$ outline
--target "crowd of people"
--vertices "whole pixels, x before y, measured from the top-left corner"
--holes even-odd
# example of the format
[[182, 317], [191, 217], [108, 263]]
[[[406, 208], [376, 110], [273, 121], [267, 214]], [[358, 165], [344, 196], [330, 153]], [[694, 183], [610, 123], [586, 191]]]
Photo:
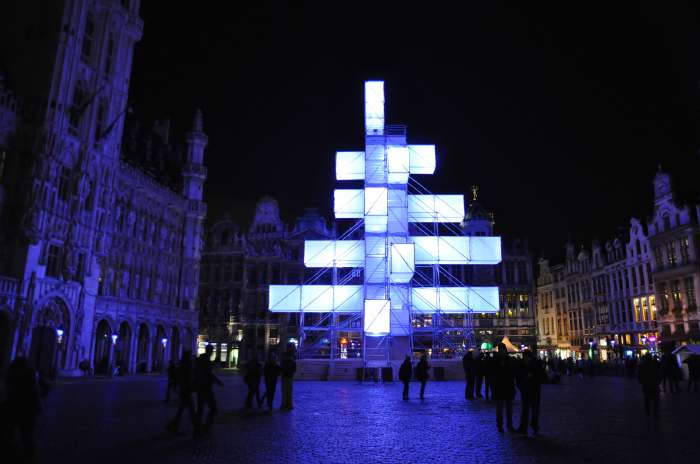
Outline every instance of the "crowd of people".
[[[671, 352], [660, 356], [647, 353], [637, 361], [631, 358], [604, 366], [590, 361], [550, 358], [545, 361], [538, 359], [530, 349], [523, 350], [520, 358], [511, 357], [502, 342], [495, 353], [468, 351], [461, 360], [465, 376], [465, 398], [469, 401], [482, 399], [494, 401], [497, 430], [504, 433], [504, 425], [510, 431], [527, 435], [529, 427], [536, 435], [539, 431], [539, 414], [542, 383], [560, 383], [563, 376], [583, 378], [614, 369], [623, 369], [629, 377], [636, 377], [642, 389], [645, 411], [648, 416], [659, 417], [659, 393], [674, 394], [681, 392], [682, 371], [675, 356]], [[168, 376], [165, 401], [169, 402], [173, 392], [177, 394], [177, 410], [165, 428], [172, 433], [178, 433], [183, 414], [188, 413], [194, 437], [206, 435], [219, 412], [213, 385], [224, 385], [214, 372], [212, 360], [213, 346], [208, 345], [200, 356], [193, 358], [191, 351], [184, 351], [178, 363], [171, 362], [167, 370]], [[3, 418], [0, 439], [17, 435], [16, 456], [27, 459], [33, 457], [36, 420], [49, 389], [49, 383], [44, 375], [32, 368], [27, 358], [19, 356], [9, 365], [5, 381], [5, 401], [0, 404], [0, 414]], [[275, 354], [271, 352], [263, 366], [255, 356], [245, 366], [243, 380], [248, 390], [244, 404], [245, 409], [261, 408], [264, 403], [270, 411], [274, 408], [277, 384], [281, 383], [281, 410], [293, 409], [292, 390], [296, 366], [293, 354], [286, 352], [279, 363]], [[419, 399], [424, 399], [431, 368], [427, 356], [423, 355], [415, 366], [407, 355], [399, 368], [398, 377], [403, 384], [402, 398], [408, 401], [411, 380], [416, 379], [420, 385]], [[700, 392], [700, 355], [692, 354], [683, 361], [687, 366], [687, 392]], [[520, 419], [517, 429], [513, 421], [513, 402], [518, 391], [520, 395]], [[266, 390], [261, 394], [261, 380]]]
[[[169, 402], [171, 391], [178, 392], [178, 407], [174, 418], [168, 423], [166, 428], [173, 433], [179, 433], [181, 420], [184, 413], [188, 412], [195, 436], [201, 436], [208, 432], [218, 412], [216, 397], [213, 389], [214, 383], [223, 386], [223, 382], [214, 374], [212, 361], [213, 345], [207, 345], [204, 353], [197, 357], [193, 367], [191, 352], [185, 351], [177, 365], [171, 364], [168, 369], [168, 378], [165, 401]], [[265, 401], [269, 410], [272, 410], [278, 381], [281, 377], [281, 390], [282, 394], [281, 409], [293, 409], [292, 392], [293, 378], [296, 371], [296, 364], [291, 353], [285, 353], [282, 362], [278, 363], [275, 353], [271, 353], [263, 367], [261, 366], [256, 356], [247, 363], [243, 380], [248, 388], [245, 404], [246, 409], [253, 408], [254, 399], [259, 409]], [[264, 377], [265, 392], [260, 395], [260, 382]], [[207, 412], [205, 421], [204, 416], [205, 409]]]
[[[485, 398], [494, 400], [496, 408], [496, 424], [499, 432], [504, 432], [504, 421], [508, 430], [526, 435], [530, 426], [535, 434], [539, 432], [539, 412], [541, 384], [547, 381], [544, 365], [530, 350], [524, 350], [521, 359], [516, 359], [509, 356], [505, 345], [500, 343], [496, 354], [468, 351], [463, 358], [463, 367], [466, 381], [465, 390], [465, 399], [470, 400]], [[399, 378], [403, 385], [402, 398], [408, 400], [410, 382], [414, 376], [420, 383], [420, 398], [424, 399], [430, 366], [424, 354], [414, 369], [409, 356], [406, 357], [399, 370]], [[521, 413], [519, 426], [515, 429], [513, 421], [513, 401], [516, 395], [516, 388], [521, 394]]]

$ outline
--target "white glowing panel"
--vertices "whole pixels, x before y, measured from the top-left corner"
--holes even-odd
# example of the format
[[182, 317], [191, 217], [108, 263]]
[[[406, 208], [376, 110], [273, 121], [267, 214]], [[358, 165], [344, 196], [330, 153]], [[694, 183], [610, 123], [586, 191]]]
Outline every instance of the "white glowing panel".
[[386, 241], [384, 237], [370, 236], [365, 237], [366, 256], [381, 257], [386, 256]]
[[433, 174], [436, 166], [435, 145], [409, 145], [410, 171], [411, 174]]
[[390, 300], [365, 300], [364, 305], [364, 330], [367, 335], [384, 335], [389, 333], [390, 329]]
[[414, 252], [415, 246], [412, 244], [400, 244], [396, 243], [391, 245], [391, 282], [396, 283], [406, 283], [410, 282], [413, 276], [415, 268], [415, 257]]
[[306, 240], [304, 246], [304, 262], [305, 266], [310, 268], [323, 267], [360, 267], [364, 265], [364, 241], [358, 240], [343, 240], [339, 241], [331, 240]]
[[344, 151], [336, 153], [336, 176], [337, 180], [363, 180], [365, 176], [365, 153], [362, 151]]
[[414, 311], [420, 312], [431, 313], [438, 311], [449, 313], [463, 313], [470, 310], [474, 312], [497, 312], [499, 302], [498, 287], [418, 287], [412, 289], [412, 302]]
[[446, 264], [470, 264], [469, 255], [469, 241], [470, 237], [460, 236], [447, 236], [443, 237], [429, 236], [417, 236], [408, 238], [410, 242], [415, 244], [415, 264], [423, 265]]
[[344, 285], [340, 286], [324, 285], [269, 285], [269, 311], [274, 312], [360, 312], [363, 308], [363, 285]]
[[387, 216], [388, 206], [387, 188], [383, 187], [369, 187], [365, 188], [364, 199], [365, 200], [364, 211], [365, 216]]
[[470, 262], [474, 264], [496, 264], [500, 263], [502, 258], [501, 251], [501, 237], [487, 236], [477, 237], [470, 237]]
[[405, 184], [408, 182], [409, 174], [409, 151], [407, 147], [397, 146], [389, 146], [387, 150], [388, 183], [393, 184]]
[[382, 135], [384, 132], [384, 81], [367, 81], [365, 84], [365, 119], [366, 133], [370, 135]]
[[471, 287], [469, 294], [469, 305], [471, 310], [475, 312], [494, 313], [499, 311], [499, 291], [498, 287]]
[[365, 231], [368, 233], [378, 234], [382, 234], [387, 232], [387, 216], [365, 216], [364, 224], [365, 226]]
[[443, 223], [460, 222], [464, 219], [464, 200], [463, 195], [408, 195], [408, 220], [411, 222], [439, 222]]
[[364, 191], [361, 189], [336, 189], [334, 192], [334, 212], [336, 218], [363, 218], [364, 202]]

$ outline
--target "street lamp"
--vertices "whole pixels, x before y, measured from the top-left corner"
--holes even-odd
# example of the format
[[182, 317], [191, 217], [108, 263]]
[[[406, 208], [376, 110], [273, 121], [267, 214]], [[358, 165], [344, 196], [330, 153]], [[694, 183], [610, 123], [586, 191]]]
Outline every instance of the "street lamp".
[[118, 334], [114, 333], [111, 336], [113, 346], [114, 344], [115, 346], [118, 339]]
[[57, 343], [60, 344], [62, 343], [62, 339], [64, 334], [64, 330], [62, 328], [58, 328], [56, 329]]
[[163, 337], [161, 340], [161, 343], [164, 349], [166, 346], [168, 341], [167, 338]]

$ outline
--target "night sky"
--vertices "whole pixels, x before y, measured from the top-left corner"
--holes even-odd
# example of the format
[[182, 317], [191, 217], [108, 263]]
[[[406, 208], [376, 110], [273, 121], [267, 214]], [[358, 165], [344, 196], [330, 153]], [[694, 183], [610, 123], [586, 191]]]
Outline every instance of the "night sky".
[[470, 185], [480, 185], [480, 202], [495, 213], [497, 231], [502, 235], [528, 237], [534, 254], [560, 255], [567, 236], [587, 245], [592, 238], [607, 239], [634, 216], [646, 219], [651, 214], [652, 178], [659, 164], [672, 174], [681, 201], [698, 201], [698, 81], [700, 77], [700, 53], [697, 11], [665, 1], [662, 6], [626, 8], [607, 1], [604, 8], [498, 6], [488, 2], [471, 2], [460, 9], [434, 6], [439, 2], [424, 2], [417, 9], [398, 3], [380, 7], [354, 2], [317, 2], [270, 6], [260, 2], [141, 2], [144, 22], [144, 36], [136, 49], [131, 91], [137, 117], [145, 121], [171, 116], [175, 139], [183, 140], [197, 105], [202, 107], [210, 144], [205, 156], [210, 175], [204, 190], [213, 218], [227, 210], [244, 225], [251, 221], [256, 200], [267, 193], [278, 199], [284, 219], [290, 221], [307, 207], [316, 207], [330, 218], [332, 190], [335, 186], [333, 163], [335, 150], [363, 149], [363, 80], [386, 80], [387, 122], [407, 124], [409, 143], [435, 143], [439, 160], [435, 175], [417, 178], [435, 193], [467, 193]]

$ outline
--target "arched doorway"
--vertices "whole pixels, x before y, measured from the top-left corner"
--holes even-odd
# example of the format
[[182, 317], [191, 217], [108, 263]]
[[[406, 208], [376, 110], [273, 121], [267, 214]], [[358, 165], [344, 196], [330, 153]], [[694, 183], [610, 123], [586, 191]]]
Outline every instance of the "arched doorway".
[[11, 342], [13, 337], [12, 328], [12, 321], [9, 313], [4, 310], [0, 310], [0, 378], [5, 371], [9, 362], [11, 346]]
[[111, 337], [111, 328], [108, 322], [103, 318], [98, 324], [96, 329], [95, 338], [94, 356], [93, 359], [94, 370], [96, 374], [109, 374], [110, 370], [110, 352], [112, 340]]
[[152, 367], [151, 371], [159, 371], [163, 369], [163, 363], [165, 359], [165, 355], [167, 347], [168, 339], [164, 328], [162, 325], [158, 325], [156, 329], [156, 336], [153, 341]]
[[44, 303], [38, 312], [33, 325], [29, 355], [29, 363], [43, 375], [55, 376], [57, 370], [64, 367], [66, 354], [65, 347], [69, 338], [69, 312], [64, 302], [58, 298], [53, 298]]
[[170, 351], [170, 360], [177, 362], [180, 357], [180, 336], [178, 327], [175, 325], [172, 329], [171, 336], [169, 341]]
[[131, 328], [128, 323], [125, 321], [120, 324], [117, 342], [115, 346], [115, 351], [114, 356], [115, 362], [115, 366], [119, 366], [121, 375], [122, 374], [128, 373], [130, 368], [129, 364], [131, 343]]
[[150, 336], [148, 326], [143, 322], [139, 327], [138, 335], [137, 356], [137, 372], [146, 372], [148, 367], [149, 340]]

